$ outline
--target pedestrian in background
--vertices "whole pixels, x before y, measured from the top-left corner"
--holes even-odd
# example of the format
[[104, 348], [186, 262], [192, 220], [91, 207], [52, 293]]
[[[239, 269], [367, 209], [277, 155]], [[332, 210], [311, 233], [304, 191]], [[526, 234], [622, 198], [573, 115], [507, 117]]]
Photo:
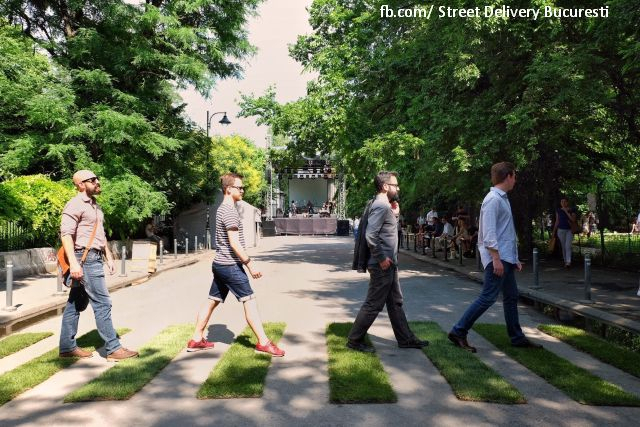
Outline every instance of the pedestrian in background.
[[552, 235], [556, 235], [560, 244], [565, 268], [571, 268], [572, 252], [573, 230], [578, 226], [576, 225], [577, 217], [575, 210], [570, 207], [568, 199], [566, 197], [562, 197], [560, 201], [560, 208], [556, 210], [556, 217]]

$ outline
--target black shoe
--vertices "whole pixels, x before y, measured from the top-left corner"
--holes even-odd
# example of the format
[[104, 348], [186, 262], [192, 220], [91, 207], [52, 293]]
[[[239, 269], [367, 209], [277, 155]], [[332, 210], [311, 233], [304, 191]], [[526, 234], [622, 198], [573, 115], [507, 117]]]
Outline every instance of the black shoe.
[[513, 347], [524, 348], [542, 349], [544, 347], [540, 344], [538, 344], [531, 341], [525, 338], [525, 340], [521, 342], [517, 343], [513, 343], [511, 344]]
[[448, 339], [456, 346], [473, 353], [476, 353], [476, 348], [472, 346], [470, 346], [466, 338], [467, 337], [463, 338], [458, 336], [451, 332], [448, 335]]
[[422, 340], [415, 338], [414, 340], [404, 343], [398, 343], [398, 347], [401, 348], [413, 348], [420, 349], [428, 346], [429, 342], [426, 340]]
[[375, 353], [375, 348], [364, 343], [357, 342], [347, 341], [346, 347], [353, 350], [366, 353]]

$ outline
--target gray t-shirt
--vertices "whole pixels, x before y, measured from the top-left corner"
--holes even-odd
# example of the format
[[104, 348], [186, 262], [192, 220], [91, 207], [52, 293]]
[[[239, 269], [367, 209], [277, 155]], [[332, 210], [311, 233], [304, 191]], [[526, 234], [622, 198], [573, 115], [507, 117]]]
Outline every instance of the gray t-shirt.
[[236, 264], [241, 262], [240, 258], [237, 256], [231, 247], [228, 235], [228, 229], [238, 229], [240, 245], [245, 248], [245, 243], [242, 224], [239, 214], [235, 206], [230, 204], [222, 203], [216, 211], [216, 221], [215, 238], [216, 254], [214, 259], [214, 263], [224, 265]]

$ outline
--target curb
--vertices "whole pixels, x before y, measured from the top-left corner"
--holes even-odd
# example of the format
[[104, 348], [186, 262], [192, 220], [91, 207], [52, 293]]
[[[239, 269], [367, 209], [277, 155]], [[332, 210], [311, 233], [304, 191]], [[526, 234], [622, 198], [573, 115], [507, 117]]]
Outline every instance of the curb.
[[[553, 306], [578, 316], [597, 321], [635, 334], [640, 335], [640, 322], [636, 321], [614, 314], [574, 301], [563, 299], [555, 295], [543, 292], [518, 285], [519, 294], [520, 298], [530, 300], [537, 304], [541, 304]], [[461, 274], [474, 281], [481, 284], [483, 283], [483, 273], [478, 271], [470, 271], [437, 258], [433, 258], [419, 254], [403, 248], [400, 252], [417, 260], [435, 265], [442, 268]]]
[[[19, 309], [13, 312], [0, 312], [0, 337], [6, 336], [17, 330], [52, 316], [58, 316], [64, 311], [68, 298], [68, 294], [60, 296], [52, 295], [48, 301], [32, 307], [28, 307], [22, 310]], [[170, 264], [165, 263], [164, 265], [158, 267], [154, 273], [141, 273], [116, 279], [106, 284], [110, 293], [133, 285], [141, 284], [158, 275], [166, 271], [191, 265], [196, 263], [203, 259], [212, 255], [211, 251], [205, 251], [196, 255], [190, 255], [185, 259], [180, 259]]]

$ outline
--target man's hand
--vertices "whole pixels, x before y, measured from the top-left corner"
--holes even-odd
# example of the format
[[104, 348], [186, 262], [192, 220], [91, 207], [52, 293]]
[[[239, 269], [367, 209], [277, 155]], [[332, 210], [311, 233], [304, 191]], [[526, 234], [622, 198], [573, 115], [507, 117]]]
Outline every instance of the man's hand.
[[106, 263], [109, 274], [112, 275], [115, 273], [115, 267], [114, 260], [112, 259], [108, 259]]
[[384, 261], [379, 262], [380, 267], [384, 270], [387, 270], [392, 264], [392, 263], [391, 259], [387, 257]]
[[518, 261], [516, 264], [517, 271], [522, 271], [523, 265], [522, 263]]
[[78, 280], [82, 279], [83, 275], [83, 270], [78, 261], [77, 261], [74, 256], [74, 260], [70, 260], [70, 274], [72, 278]]
[[399, 203], [396, 201], [392, 202], [391, 201], [391, 206], [393, 214], [397, 217], [400, 215], [400, 210]]
[[504, 273], [504, 267], [500, 259], [496, 259], [498, 260], [493, 260], [493, 274], [499, 277], [502, 277]]
[[248, 263], [250, 264], [246, 264], [247, 267], [252, 278], [257, 279], [261, 278], [262, 277], [262, 273], [257, 269], [256, 270], [255, 265], [252, 269], [252, 266], [253, 262]]

